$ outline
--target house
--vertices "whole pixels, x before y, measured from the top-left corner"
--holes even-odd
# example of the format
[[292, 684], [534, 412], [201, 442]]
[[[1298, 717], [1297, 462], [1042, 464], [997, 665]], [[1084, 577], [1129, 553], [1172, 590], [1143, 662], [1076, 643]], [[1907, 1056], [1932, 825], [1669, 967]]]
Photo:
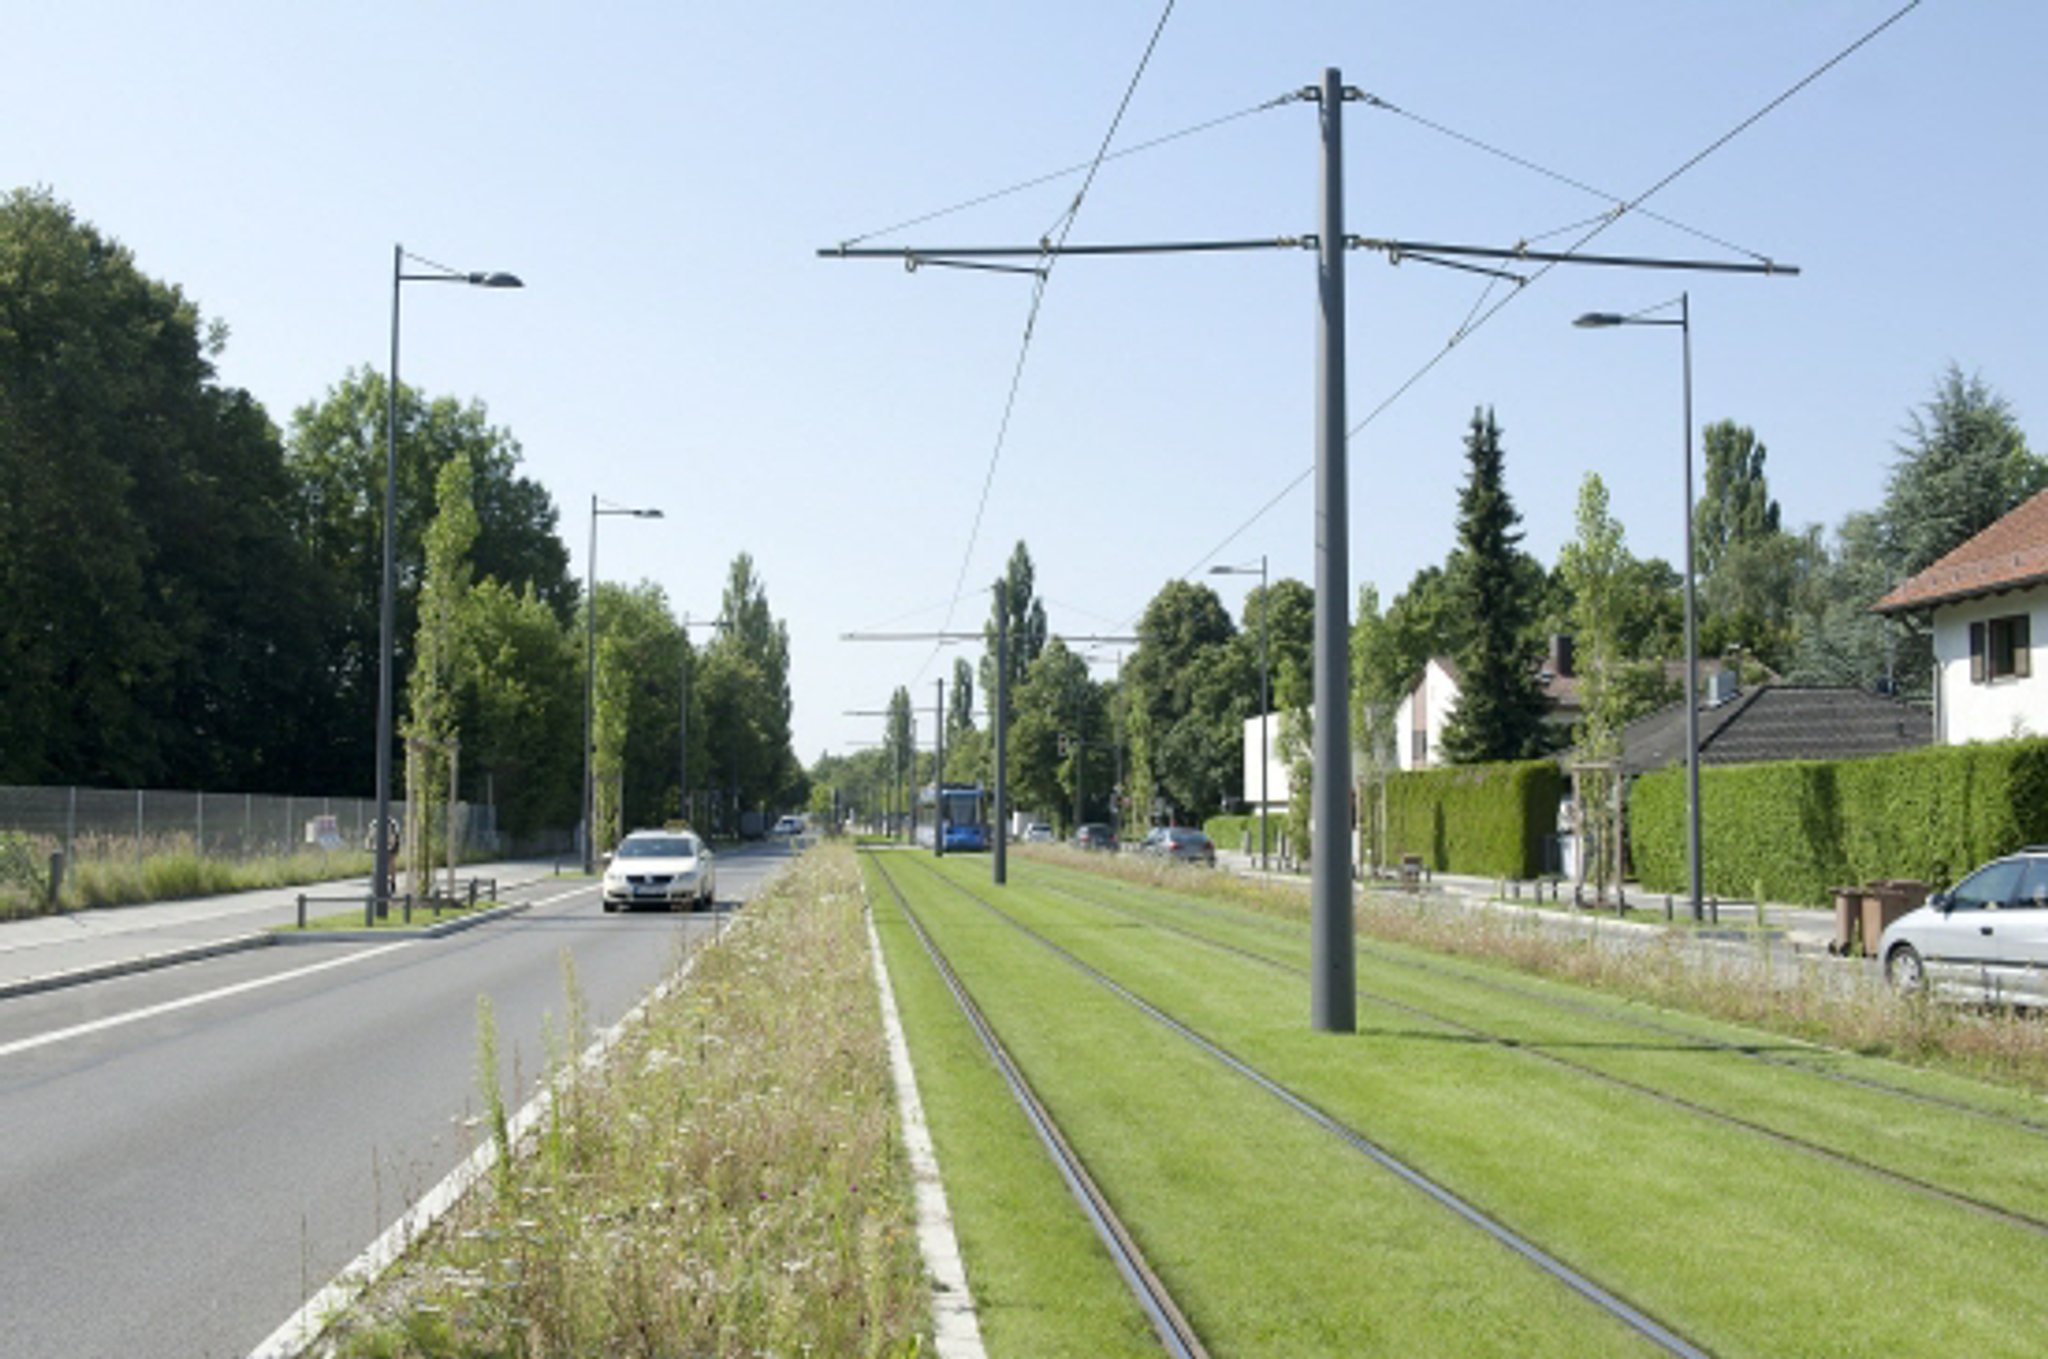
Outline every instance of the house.
[[[1699, 720], [1699, 760], [1702, 767], [1799, 759], [1848, 759], [1914, 749], [1930, 743], [1926, 712], [1896, 698], [1849, 687], [1794, 686], [1772, 683], [1738, 691], [1725, 679], [1703, 685]], [[1629, 778], [1683, 762], [1686, 741], [1683, 700], [1631, 722], [1621, 732], [1621, 773]]]
[[[1395, 709], [1396, 764], [1403, 771], [1434, 768], [1446, 763], [1441, 754], [1443, 731], [1461, 693], [1461, 681], [1454, 663], [1448, 657], [1432, 656]], [[1573, 640], [1569, 635], [1553, 635], [1537, 678], [1548, 703], [1545, 720], [1568, 733], [1580, 716], [1579, 679], [1575, 671]]]
[[2039, 493], [1879, 599], [1872, 611], [1888, 616], [1924, 612], [1930, 616], [1935, 663], [1933, 740], [1944, 745], [2048, 733], [2048, 679], [2032, 661], [2032, 635], [2048, 624], [2048, 493]]

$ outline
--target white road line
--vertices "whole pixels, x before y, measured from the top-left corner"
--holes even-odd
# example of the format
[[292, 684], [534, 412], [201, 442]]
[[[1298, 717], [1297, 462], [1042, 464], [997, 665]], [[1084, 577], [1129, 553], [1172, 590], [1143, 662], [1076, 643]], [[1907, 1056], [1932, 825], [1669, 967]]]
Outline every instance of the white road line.
[[416, 940], [401, 940], [278, 974], [255, 979], [139, 1009], [99, 1019], [0, 1045], [0, 1058], [100, 1032], [362, 961], [414, 944]]
[[[370, 959], [420, 941], [405, 939], [287, 971], [61, 1029], [0, 1045], [0, 1058], [104, 1031], [303, 977]], [[537, 906], [552, 905], [572, 898], [590, 889], [588, 884], [531, 903]]]

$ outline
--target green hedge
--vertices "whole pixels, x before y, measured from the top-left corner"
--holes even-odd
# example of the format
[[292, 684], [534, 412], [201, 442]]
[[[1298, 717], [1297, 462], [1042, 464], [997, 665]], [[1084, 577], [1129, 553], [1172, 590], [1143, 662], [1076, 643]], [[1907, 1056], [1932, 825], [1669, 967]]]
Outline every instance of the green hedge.
[[[2027, 844], [2048, 841], [2048, 739], [2035, 739], [1931, 748], [1894, 755], [1842, 761], [1800, 761], [1701, 769], [1702, 879], [1708, 893], [1747, 899], [1761, 886], [1769, 900], [1827, 904], [1831, 887], [1889, 877], [1914, 878], [1945, 886], [1979, 863]], [[1631, 790], [1628, 812], [1634, 868], [1646, 891], [1683, 891], [1686, 879], [1685, 783], [1682, 765], [1639, 778]]]
[[[1220, 851], [1241, 852], [1249, 844], [1251, 853], [1258, 854], [1258, 814], [1247, 815], [1221, 815], [1209, 818], [1203, 825], [1204, 831]], [[1267, 815], [1268, 837], [1271, 843], [1270, 852], [1277, 853], [1286, 825], [1286, 812], [1274, 810]]]
[[1543, 871], [1545, 838], [1556, 831], [1558, 808], [1565, 791], [1565, 778], [1553, 760], [1536, 760], [1396, 773], [1388, 778], [1386, 788], [1386, 847], [1390, 862], [1398, 863], [1404, 854], [1419, 854], [1432, 871], [1526, 878], [1536, 877]]

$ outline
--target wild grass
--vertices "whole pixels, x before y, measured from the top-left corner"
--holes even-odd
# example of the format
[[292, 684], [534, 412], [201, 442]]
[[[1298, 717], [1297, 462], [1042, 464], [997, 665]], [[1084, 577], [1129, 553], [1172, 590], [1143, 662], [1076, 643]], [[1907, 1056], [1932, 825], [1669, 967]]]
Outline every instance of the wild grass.
[[[830, 846], [805, 853], [717, 944], [701, 947], [691, 977], [648, 1010], [595, 1067], [580, 1072], [567, 1051], [583, 1027], [581, 999], [570, 976], [568, 1013], [551, 1059], [559, 1093], [534, 1139], [516, 1151], [329, 1332], [320, 1353], [343, 1356], [909, 1356], [928, 1350], [928, 1296], [915, 1242], [913, 1209], [850, 850]], [[484, 1012], [479, 1021], [479, 1070], [491, 1137], [507, 1142], [495, 1029]]]
[[138, 858], [130, 840], [103, 843], [83, 836], [73, 847], [74, 857], [64, 871], [61, 896], [53, 909], [46, 895], [47, 859], [56, 842], [31, 838], [31, 854], [41, 876], [36, 883], [0, 881], [0, 919], [19, 918], [76, 909], [117, 906], [312, 883], [368, 874], [372, 866], [371, 855], [359, 850], [309, 850], [244, 858], [224, 858], [202, 854], [189, 836], [177, 835], [147, 839]]
[[[1749, 1026], [1762, 1031], [2048, 1094], [2048, 1024], [2038, 1015], [2004, 1009], [1956, 1007], [1898, 994], [1848, 963], [1810, 958], [1793, 961], [1759, 948], [1703, 951], [1680, 930], [1642, 941], [1576, 930], [1526, 912], [1468, 910], [1430, 897], [1369, 888], [1358, 894], [1355, 919], [1361, 937], [1409, 944], [1434, 952], [1502, 964], [1526, 973], [1585, 985], [1614, 996]], [[1199, 899], [1223, 902], [1281, 920], [1306, 921], [1308, 905], [1304, 884], [1268, 882], [1130, 855], [1087, 855], [1060, 847], [1038, 846], [1025, 856]]]

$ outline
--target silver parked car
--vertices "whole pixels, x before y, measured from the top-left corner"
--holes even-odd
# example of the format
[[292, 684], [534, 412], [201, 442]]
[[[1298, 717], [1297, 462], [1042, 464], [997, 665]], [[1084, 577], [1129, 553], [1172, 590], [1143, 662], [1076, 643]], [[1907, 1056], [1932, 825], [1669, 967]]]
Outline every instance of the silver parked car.
[[1210, 867], [1215, 866], [1216, 856], [1214, 844], [1204, 832], [1190, 828], [1174, 827], [1154, 827], [1147, 835], [1138, 848], [1138, 852], [1167, 858], [1184, 863], [1200, 863]]
[[1957, 999], [2039, 1007], [2048, 1005], [2048, 846], [2038, 846], [1992, 861], [1969, 874], [1948, 891], [1935, 893], [1925, 904], [1894, 921], [1882, 934], [1878, 951], [1888, 979], [1901, 990], [1920, 991]]
[[643, 904], [668, 909], [709, 907], [715, 903], [715, 864], [712, 848], [690, 831], [642, 830], [626, 835], [608, 861], [603, 876], [603, 909], [608, 912]]

